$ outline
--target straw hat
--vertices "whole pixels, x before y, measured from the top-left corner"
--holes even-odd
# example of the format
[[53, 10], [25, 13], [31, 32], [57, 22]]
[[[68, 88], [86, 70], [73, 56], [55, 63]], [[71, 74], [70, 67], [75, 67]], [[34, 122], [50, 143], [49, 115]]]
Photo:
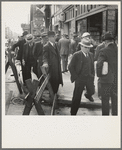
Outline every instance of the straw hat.
[[79, 44], [85, 47], [89, 47], [90, 48], [94, 46], [92, 45], [90, 40], [86, 39], [83, 38], [81, 41], [80, 43], [79, 41]]

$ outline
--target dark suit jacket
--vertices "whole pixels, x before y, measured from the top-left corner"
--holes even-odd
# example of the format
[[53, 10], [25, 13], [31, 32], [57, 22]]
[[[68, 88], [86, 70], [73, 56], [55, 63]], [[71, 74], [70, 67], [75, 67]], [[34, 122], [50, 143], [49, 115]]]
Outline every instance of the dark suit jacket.
[[43, 63], [47, 63], [49, 67], [49, 72], [51, 76], [50, 79], [52, 83], [54, 82], [55, 84], [55, 82], [59, 84], [62, 84], [63, 85], [62, 75], [61, 70], [60, 57], [58, 49], [56, 45], [55, 44], [55, 49], [50, 43], [49, 41], [46, 45], [44, 45], [43, 59]]
[[[83, 55], [82, 51], [79, 51], [75, 53], [74, 53], [72, 58], [69, 64], [68, 68], [71, 74], [71, 82], [74, 82], [79, 76], [80, 75], [82, 74], [83, 70], [82, 70], [84, 63], [84, 58], [83, 60], [84, 54]], [[89, 54], [91, 61], [91, 76], [94, 80], [94, 62], [93, 55], [90, 51]]]
[[[36, 62], [38, 60], [41, 55], [42, 57], [43, 51], [43, 46], [40, 42], [36, 43], [34, 42], [32, 53], [33, 56]], [[29, 50], [29, 45], [30, 44], [26, 43], [25, 42], [23, 50], [23, 54], [22, 58], [26, 61], [24, 62], [28, 62]]]
[[58, 45], [60, 53], [60, 55], [69, 55], [70, 39], [69, 41], [69, 39], [65, 39], [63, 38], [58, 41]]
[[17, 56], [17, 60], [23, 61], [22, 60], [23, 50], [24, 44], [27, 42], [25, 41], [27, 40], [24, 39], [20, 40], [15, 44], [12, 46], [12, 51], [14, 51], [16, 47], [19, 47], [19, 50]]
[[[112, 83], [117, 82], [117, 66], [118, 68], [117, 61], [117, 57], [118, 49], [116, 45], [117, 44], [110, 43], [112, 44], [110, 44], [105, 48], [101, 49], [101, 51], [100, 51], [97, 63], [97, 76], [100, 77], [100, 82], [103, 83]], [[106, 75], [102, 75], [103, 62], [106, 62], [104, 61], [108, 62], [108, 74]]]
[[39, 41], [40, 42], [36, 42], [34, 45], [34, 46], [33, 50], [34, 48], [33, 53], [35, 59], [38, 60], [39, 64], [42, 65], [43, 53], [43, 44]]

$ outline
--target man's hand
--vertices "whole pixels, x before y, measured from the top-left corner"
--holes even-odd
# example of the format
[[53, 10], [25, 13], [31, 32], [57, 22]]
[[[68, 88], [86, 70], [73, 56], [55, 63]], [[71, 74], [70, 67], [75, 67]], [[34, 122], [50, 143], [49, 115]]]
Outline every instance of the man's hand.
[[48, 63], [47, 65], [46, 63], [42, 65], [42, 67], [47, 68], [48, 68]]
[[15, 60], [15, 65], [21, 65], [21, 64], [20, 60]]
[[46, 63], [42, 65], [42, 68], [43, 66], [48, 73], [48, 63], [47, 65]]

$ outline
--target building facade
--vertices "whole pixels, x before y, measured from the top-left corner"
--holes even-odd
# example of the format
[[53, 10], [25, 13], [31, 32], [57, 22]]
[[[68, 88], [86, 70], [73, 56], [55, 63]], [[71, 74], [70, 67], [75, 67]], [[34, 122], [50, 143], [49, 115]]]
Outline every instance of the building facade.
[[73, 34], [73, 33], [77, 33], [80, 37], [83, 33], [84, 32], [90, 32], [90, 33], [94, 40], [98, 43], [101, 41], [101, 35], [105, 33], [106, 31], [110, 31], [111, 32], [116, 36], [118, 35], [118, 6], [116, 5], [59, 5], [52, 5], [51, 12], [52, 10], [52, 15], [51, 13], [52, 19], [52, 25], [53, 29], [55, 32], [59, 32], [62, 36], [63, 33], [67, 33], [71, 39]]

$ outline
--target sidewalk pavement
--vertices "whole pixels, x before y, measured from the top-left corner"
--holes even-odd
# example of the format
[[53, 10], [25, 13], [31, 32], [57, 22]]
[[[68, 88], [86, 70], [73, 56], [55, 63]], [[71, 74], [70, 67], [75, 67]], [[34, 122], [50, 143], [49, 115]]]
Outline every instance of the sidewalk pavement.
[[[19, 92], [13, 75], [12, 77], [11, 74], [13, 74], [11, 70], [11, 68], [9, 68], [6, 74], [5, 78], [6, 84], [5, 83], [6, 87], [5, 91], [6, 99], [6, 114], [11, 114], [11, 115], [13, 114], [14, 116], [13, 107], [14, 107], [11, 103], [11, 99], [14, 97], [19, 97]], [[66, 106], [70, 106], [71, 104], [72, 98], [74, 87], [74, 83], [71, 83], [70, 78], [70, 73], [68, 72], [62, 74], [63, 76], [63, 80], [64, 84], [63, 87], [60, 85], [58, 93], [59, 97], [58, 99], [58, 103]], [[89, 100], [84, 97], [84, 93], [82, 94], [81, 105], [80, 107], [89, 108], [100, 108], [101, 106], [101, 100], [98, 98], [97, 93], [97, 78], [95, 78], [95, 91], [96, 91], [94, 95], [93, 96], [93, 97], [95, 101], [94, 102], [90, 102]], [[17, 110], [16, 114], [22, 114], [23, 108], [24, 110], [24, 105], [20, 106], [22, 105], [16, 105], [16, 112]], [[37, 113], [35, 109], [34, 108], [33, 106], [33, 111], [30, 112], [32, 112], [31, 115], [36, 115]], [[20, 108], [21, 106], [21, 110]]]
[[[71, 83], [70, 79], [70, 75], [69, 71], [65, 73], [63, 73], [63, 80], [64, 84], [63, 87], [60, 85], [58, 93], [59, 95], [59, 102], [62, 103], [60, 102], [64, 103], [71, 104], [73, 93], [74, 87], [74, 83]], [[95, 85], [95, 94], [93, 95], [94, 101], [95, 102], [91, 102], [87, 99], [86, 98], [84, 95], [85, 91], [83, 92], [81, 100], [81, 105], [84, 107], [92, 107], [90, 106], [95, 107], [101, 107], [101, 101], [98, 97], [97, 94], [98, 96], [97, 89], [97, 77], [95, 77], [95, 83], [94, 81]], [[66, 102], [63, 102], [64, 101]]]

